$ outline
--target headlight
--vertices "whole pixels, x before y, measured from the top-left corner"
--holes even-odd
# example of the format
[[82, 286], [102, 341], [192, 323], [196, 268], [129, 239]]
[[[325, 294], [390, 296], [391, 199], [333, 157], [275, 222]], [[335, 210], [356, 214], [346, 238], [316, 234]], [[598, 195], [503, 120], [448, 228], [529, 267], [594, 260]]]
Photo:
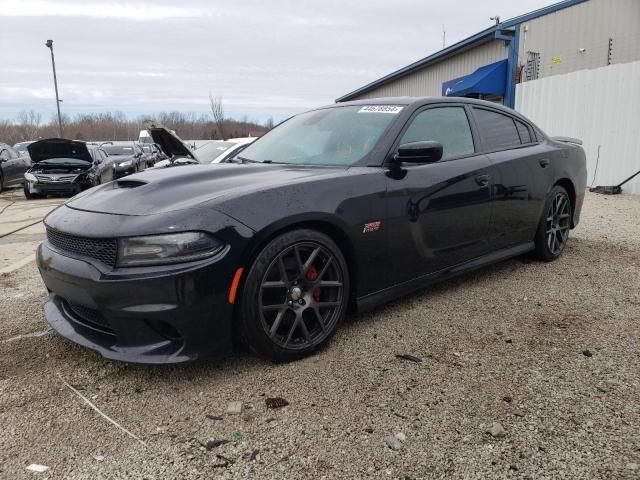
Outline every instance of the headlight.
[[119, 164], [120, 167], [127, 167], [132, 165], [132, 160], [128, 160], [120, 163]]
[[221, 241], [208, 234], [201, 232], [187, 232], [171, 234], [123, 238], [118, 240], [117, 266], [137, 266], [169, 264], [199, 260], [212, 256], [221, 251], [224, 245]]
[[24, 176], [25, 180], [26, 180], [29, 182], [37, 182], [37, 178], [33, 174], [29, 173], [25, 173]]

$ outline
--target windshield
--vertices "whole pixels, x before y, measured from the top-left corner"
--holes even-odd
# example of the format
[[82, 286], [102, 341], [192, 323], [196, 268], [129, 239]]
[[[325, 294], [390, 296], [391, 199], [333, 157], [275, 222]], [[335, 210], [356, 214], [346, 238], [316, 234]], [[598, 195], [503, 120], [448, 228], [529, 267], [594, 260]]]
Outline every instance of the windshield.
[[132, 155], [135, 153], [134, 148], [130, 146], [112, 145], [106, 145], [103, 147], [109, 156], [126, 155]]
[[217, 141], [212, 141], [197, 149], [198, 160], [204, 164], [208, 164], [237, 144], [233, 142]]
[[28, 147], [29, 143], [18, 143], [14, 145], [14, 149], [20, 152], [26, 152]]
[[300, 114], [285, 122], [245, 149], [239, 157], [248, 161], [316, 165], [334, 165], [349, 166], [355, 164], [370, 152], [387, 127], [403, 108], [398, 106], [380, 105], [382, 106], [354, 106], [329, 108]]

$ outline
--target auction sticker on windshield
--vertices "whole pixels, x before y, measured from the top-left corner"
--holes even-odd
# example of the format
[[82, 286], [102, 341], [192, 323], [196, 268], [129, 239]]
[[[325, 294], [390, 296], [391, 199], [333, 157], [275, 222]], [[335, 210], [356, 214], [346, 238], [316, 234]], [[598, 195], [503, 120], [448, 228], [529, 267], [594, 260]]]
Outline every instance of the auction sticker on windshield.
[[368, 105], [370, 106], [365, 106], [358, 110], [358, 113], [384, 113], [397, 114], [402, 111], [403, 107], [399, 106], [389, 105]]

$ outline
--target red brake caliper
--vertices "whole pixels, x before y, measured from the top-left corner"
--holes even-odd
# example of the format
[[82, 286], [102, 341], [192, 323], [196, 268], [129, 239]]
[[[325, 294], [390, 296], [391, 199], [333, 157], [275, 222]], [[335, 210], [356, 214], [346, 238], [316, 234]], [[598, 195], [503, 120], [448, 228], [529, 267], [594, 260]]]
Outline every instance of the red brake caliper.
[[[315, 281], [318, 277], [318, 273], [317, 270], [314, 265], [311, 265], [307, 270], [306, 274], [305, 276], [307, 281], [311, 281], [311, 282]], [[313, 291], [313, 296], [315, 301], [320, 301], [321, 290], [318, 286]]]

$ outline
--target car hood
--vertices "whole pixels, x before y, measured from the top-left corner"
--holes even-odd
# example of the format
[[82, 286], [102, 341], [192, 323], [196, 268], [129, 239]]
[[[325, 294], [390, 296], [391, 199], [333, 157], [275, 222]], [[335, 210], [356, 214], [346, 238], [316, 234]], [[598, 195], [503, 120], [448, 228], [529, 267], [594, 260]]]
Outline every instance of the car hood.
[[338, 175], [344, 175], [346, 167], [311, 167], [275, 164], [218, 164], [215, 169], [209, 166], [193, 165], [178, 169], [164, 169], [142, 172], [86, 191], [74, 197], [65, 204], [69, 207], [80, 210], [121, 215], [150, 215], [189, 208], [207, 206], [215, 206], [216, 201], [233, 197], [240, 198], [256, 191], [273, 189], [314, 180], [330, 179]]
[[198, 161], [197, 157], [185, 143], [177, 136], [167, 129], [161, 126], [152, 124], [147, 129], [153, 140], [169, 158], [184, 157]]
[[91, 164], [93, 160], [85, 142], [57, 138], [38, 140], [27, 147], [32, 163], [35, 164], [43, 160], [55, 158], [70, 158], [87, 162]]

